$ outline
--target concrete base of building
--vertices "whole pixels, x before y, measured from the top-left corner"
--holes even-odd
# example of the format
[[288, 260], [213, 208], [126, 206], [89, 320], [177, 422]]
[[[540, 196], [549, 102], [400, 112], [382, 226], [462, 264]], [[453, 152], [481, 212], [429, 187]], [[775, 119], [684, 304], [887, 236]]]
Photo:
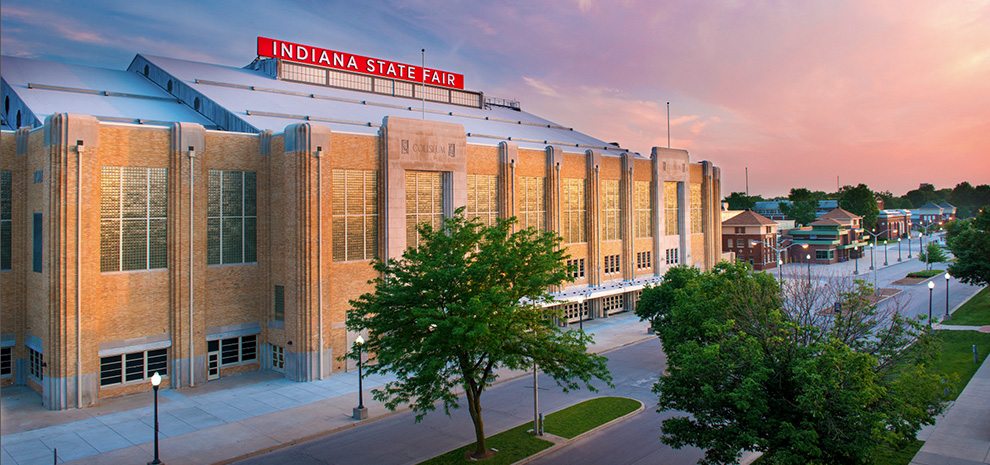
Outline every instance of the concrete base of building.
[[[42, 405], [51, 410], [63, 410], [71, 408], [82, 408], [95, 405], [98, 399], [98, 374], [83, 374], [80, 378], [74, 377], [47, 377], [43, 382]], [[76, 396], [81, 389], [81, 397]]]

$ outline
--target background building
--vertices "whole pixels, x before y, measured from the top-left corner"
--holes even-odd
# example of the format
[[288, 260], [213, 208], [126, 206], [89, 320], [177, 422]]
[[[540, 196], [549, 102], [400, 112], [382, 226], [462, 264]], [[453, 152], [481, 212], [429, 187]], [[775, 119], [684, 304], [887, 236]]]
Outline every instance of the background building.
[[793, 252], [793, 261], [806, 261], [806, 256], [810, 255], [812, 262], [820, 264], [830, 264], [849, 260], [861, 256], [866, 243], [863, 237], [862, 217], [840, 208], [836, 208], [815, 221], [808, 227], [791, 230], [789, 234], [794, 243], [801, 246], [808, 245], [807, 249]]
[[679, 263], [708, 268], [721, 258], [720, 170], [709, 162], [692, 163], [686, 150], [656, 148], [644, 156], [522, 111], [518, 102], [489, 98], [478, 92], [317, 66], [287, 59], [261, 58], [242, 68], [137, 54], [126, 72], [3, 56], [2, 91], [4, 121], [19, 128], [0, 133], [0, 189], [3, 193], [0, 288], [3, 328], [4, 383], [26, 384], [41, 393], [44, 404], [53, 409], [93, 405], [100, 399], [149, 389], [146, 378], [158, 371], [172, 388], [200, 385], [237, 372], [267, 368], [299, 381], [318, 379], [348, 368], [339, 358], [357, 337], [343, 326], [349, 301], [370, 290], [373, 257], [397, 257], [417, 242], [416, 224], [436, 223], [459, 207], [486, 222], [515, 215], [521, 226], [557, 231], [564, 237], [575, 281], [558, 293], [570, 322], [633, 309], [640, 289]]
[[887, 209], [879, 211], [876, 229], [874, 230], [879, 231], [879, 239], [884, 240], [895, 239], [901, 237], [906, 237], [910, 232], [912, 228], [912, 211], [900, 209], [895, 210], [891, 209]]
[[736, 259], [750, 264], [757, 270], [776, 268], [778, 259], [774, 248], [778, 247], [778, 228], [777, 223], [751, 210], [747, 210], [722, 222], [723, 240], [723, 250], [734, 252]]

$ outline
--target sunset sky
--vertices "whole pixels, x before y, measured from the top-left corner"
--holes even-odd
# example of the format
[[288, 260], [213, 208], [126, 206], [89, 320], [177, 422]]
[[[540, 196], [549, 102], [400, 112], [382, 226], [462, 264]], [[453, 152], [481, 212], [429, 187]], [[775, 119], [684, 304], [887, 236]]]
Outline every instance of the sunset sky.
[[421, 48], [427, 48], [427, 66], [463, 73], [467, 88], [521, 100], [523, 109], [647, 155], [654, 145], [666, 145], [664, 101], [671, 101], [672, 146], [689, 149], [693, 160], [708, 159], [722, 167], [723, 194], [744, 189], [744, 167], [749, 166], [751, 193], [776, 195], [795, 185], [832, 191], [838, 174], [842, 184], [868, 183], [875, 189], [901, 194], [924, 181], [948, 188], [963, 180], [976, 184], [990, 183], [990, 1], [864, 1], [720, 2], [593, 1], [446, 2], [432, 1], [358, 2], [336, 5], [317, 1], [161, 2], [56, 2], [0, 1], [0, 51], [5, 54], [124, 69], [137, 52], [240, 66], [254, 59], [256, 36], [261, 35], [399, 61], [419, 63]]

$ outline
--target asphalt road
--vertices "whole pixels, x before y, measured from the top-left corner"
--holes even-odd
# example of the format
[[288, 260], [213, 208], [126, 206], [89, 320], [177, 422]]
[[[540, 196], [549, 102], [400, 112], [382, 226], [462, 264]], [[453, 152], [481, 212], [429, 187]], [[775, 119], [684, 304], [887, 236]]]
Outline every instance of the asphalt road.
[[[540, 401], [543, 412], [549, 413], [592, 397], [607, 395], [627, 396], [643, 401], [647, 408], [641, 413], [569, 448], [582, 451], [591, 444], [602, 449], [579, 461], [553, 462], [558, 463], [637, 463], [641, 460], [668, 465], [694, 464], [701, 453], [696, 450], [673, 450], [661, 444], [658, 438], [661, 415], [655, 412], [656, 397], [650, 390], [666, 363], [658, 339], [651, 339], [607, 352], [615, 389], [602, 386], [598, 394], [583, 390], [565, 394], [546, 376], [540, 376]], [[468, 412], [462, 407], [447, 417], [441, 412], [433, 412], [417, 425], [411, 412], [403, 412], [328, 436], [243, 461], [244, 464], [414, 464], [473, 441], [473, 431]], [[493, 434], [532, 420], [532, 377], [526, 376], [494, 387], [482, 397], [486, 433]], [[618, 430], [620, 437], [603, 443], [600, 438], [613, 436]]]

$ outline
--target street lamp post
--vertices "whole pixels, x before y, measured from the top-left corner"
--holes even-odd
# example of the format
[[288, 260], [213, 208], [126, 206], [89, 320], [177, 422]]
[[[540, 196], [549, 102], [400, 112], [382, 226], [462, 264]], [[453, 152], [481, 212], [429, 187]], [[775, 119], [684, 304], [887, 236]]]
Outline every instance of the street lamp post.
[[154, 393], [154, 456], [153, 461], [147, 463], [150, 465], [158, 465], [162, 464], [159, 458], [159, 434], [158, 395], [160, 384], [162, 379], [158, 372], [155, 372], [152, 377], [151, 381]]
[[896, 261], [900, 262], [902, 261], [901, 248], [901, 239], [899, 236], [897, 240], [898, 248], [898, 260]]
[[907, 258], [911, 259], [912, 257], [912, 250], [911, 241], [913, 233], [910, 229], [909, 227], [908, 230], [907, 234], [908, 238], [908, 244], [907, 249], [908, 247], [908, 253]]
[[885, 245], [884, 254], [885, 261], [884, 262], [884, 266], [888, 266], [888, 240], [885, 239], [884, 244]]
[[811, 255], [807, 253], [806, 258], [808, 265], [808, 283], [810, 287], [811, 285]]
[[777, 263], [778, 267], [778, 280], [779, 286], [782, 286], [782, 272], [783, 260], [778, 257]]
[[854, 252], [855, 256], [854, 258], [855, 262], [855, 266], [854, 275], [858, 275], [859, 273], [858, 262], [859, 258], [858, 247], [857, 245], [855, 248], [854, 246]]
[[367, 418], [368, 414], [367, 409], [363, 403], [363, 345], [365, 341], [361, 335], [358, 335], [354, 342], [354, 347], [357, 352], [357, 360], [359, 388], [359, 405], [353, 409], [352, 418], [356, 420], [362, 420]]
[[944, 274], [946, 286], [946, 296], [945, 315], [943, 321], [948, 319], [950, 315], [949, 310], [949, 286], [951, 277], [949, 273], [947, 272]]
[[583, 328], [584, 312], [583, 307], [586, 300], [586, 295], [582, 295], [577, 298], [578, 307], [579, 327], [579, 331], [583, 332]]
[[534, 425], [533, 434], [536, 436], [542, 436], [543, 434], [540, 428], [539, 421], [539, 410], [538, 387], [538, 366], [534, 360], [533, 371], [533, 385], [534, 407]]
[[929, 293], [929, 323], [930, 329], [933, 328], [932, 313], [932, 308], [933, 290], [935, 286], [934, 281], [929, 281], [928, 285]]

